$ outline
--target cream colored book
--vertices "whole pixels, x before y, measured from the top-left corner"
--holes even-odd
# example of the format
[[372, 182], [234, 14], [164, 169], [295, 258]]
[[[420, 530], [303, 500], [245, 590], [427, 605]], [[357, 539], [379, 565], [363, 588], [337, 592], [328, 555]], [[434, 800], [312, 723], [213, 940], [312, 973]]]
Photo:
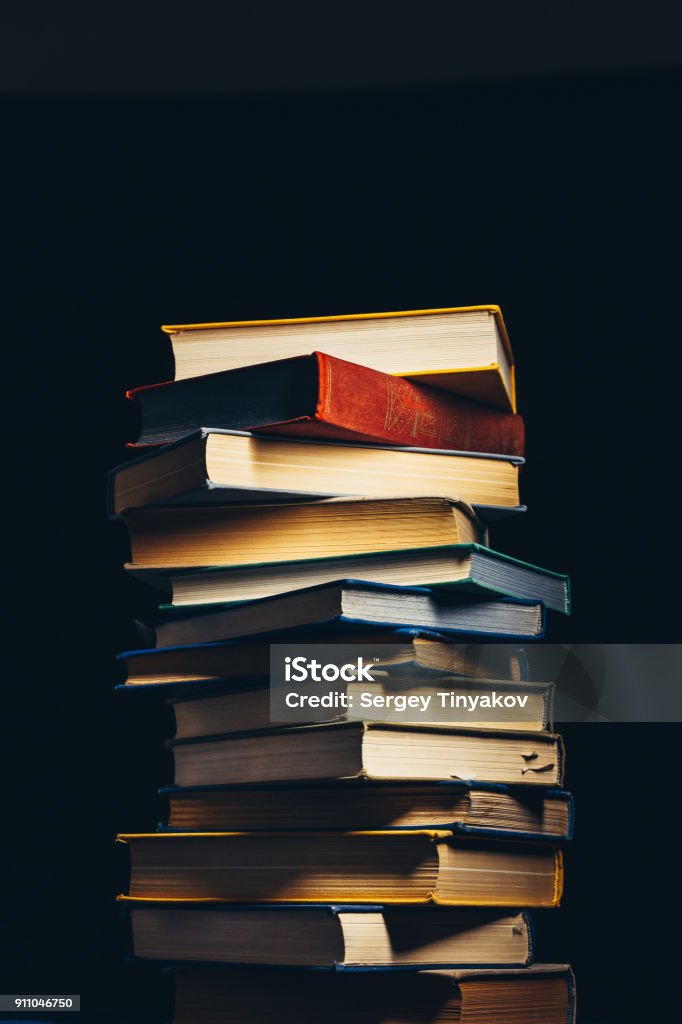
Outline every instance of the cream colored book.
[[385, 499], [333, 499], [317, 502], [178, 508], [149, 508], [129, 509], [122, 517], [130, 538], [130, 568], [165, 569], [210, 566], [243, 566], [266, 562], [290, 562], [382, 551], [399, 551], [419, 545], [433, 547], [485, 541], [488, 531], [469, 509], [440, 497]]
[[519, 506], [519, 469], [524, 460], [518, 457], [273, 437], [258, 437], [242, 432], [204, 428], [113, 469], [109, 478], [109, 501], [111, 514], [119, 514], [127, 509], [160, 504], [207, 505], [254, 501], [286, 501], [288, 497], [311, 498], [358, 496], [381, 498], [399, 495], [421, 496], [438, 495], [475, 505], [514, 509]]
[[174, 379], [179, 380], [309, 353], [315, 349], [346, 360], [516, 412], [514, 359], [502, 313], [498, 305], [474, 306], [283, 319], [165, 325], [162, 329], [170, 338], [175, 368]]

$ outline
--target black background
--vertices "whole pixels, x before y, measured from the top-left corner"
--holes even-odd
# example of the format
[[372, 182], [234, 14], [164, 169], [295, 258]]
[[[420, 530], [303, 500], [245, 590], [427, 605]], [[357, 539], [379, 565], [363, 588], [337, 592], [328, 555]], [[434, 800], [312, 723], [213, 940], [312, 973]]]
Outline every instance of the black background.
[[[5, 615], [3, 736], [4, 932], [2, 992], [81, 991], [90, 1020], [155, 1020], [159, 979], [121, 964], [124, 941], [112, 900], [125, 870], [112, 841], [116, 831], [153, 828], [159, 812], [152, 793], [165, 778], [160, 724], [152, 706], [114, 700], [114, 652], [130, 644], [132, 597], [121, 572], [122, 549], [104, 514], [104, 471], [119, 460], [126, 435], [123, 390], [168, 375], [161, 322], [306, 315], [498, 302], [504, 309], [518, 364], [520, 406], [527, 420], [526, 516], [497, 526], [493, 543], [511, 554], [572, 574], [575, 610], [571, 620], [553, 619], [549, 639], [586, 643], [678, 640], [677, 504], [665, 498], [677, 485], [679, 378], [679, 175], [676, 128], [682, 94], [680, 73], [665, 69], [421, 88], [214, 98], [8, 98], [0, 102], [3, 133], [5, 304], [2, 314], [5, 425], [4, 580], [10, 599]], [[541, 919], [539, 958], [574, 962], [578, 973], [582, 1021], [633, 1021], [655, 1002], [662, 1020], [670, 1017], [673, 924], [668, 896], [678, 885], [665, 808], [678, 801], [675, 774], [679, 726], [567, 726], [568, 780], [578, 800], [578, 824], [563, 910]]]

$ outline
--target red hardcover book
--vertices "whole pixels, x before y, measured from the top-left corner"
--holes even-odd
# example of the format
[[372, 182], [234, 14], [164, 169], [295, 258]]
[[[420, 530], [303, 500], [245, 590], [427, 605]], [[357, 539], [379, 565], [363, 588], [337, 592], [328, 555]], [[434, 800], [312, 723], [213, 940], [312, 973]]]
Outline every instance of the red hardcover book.
[[524, 448], [524, 425], [521, 417], [315, 351], [310, 355], [249, 366], [235, 370], [135, 390], [127, 393], [137, 406], [142, 419], [140, 445], [170, 442], [200, 427], [237, 430], [343, 441], [370, 441], [406, 446], [523, 456]]

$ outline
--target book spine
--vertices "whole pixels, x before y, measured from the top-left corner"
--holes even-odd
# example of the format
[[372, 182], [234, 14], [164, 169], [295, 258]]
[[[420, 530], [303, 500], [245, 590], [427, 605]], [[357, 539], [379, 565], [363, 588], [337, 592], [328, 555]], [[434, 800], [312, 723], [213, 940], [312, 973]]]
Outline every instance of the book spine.
[[315, 353], [318, 363], [318, 400], [314, 416], [304, 416], [283, 424], [270, 424], [253, 427], [257, 433], [280, 433], [330, 439], [370, 440], [405, 446], [522, 456], [524, 451], [524, 423], [520, 416], [490, 408], [471, 401], [320, 353]]

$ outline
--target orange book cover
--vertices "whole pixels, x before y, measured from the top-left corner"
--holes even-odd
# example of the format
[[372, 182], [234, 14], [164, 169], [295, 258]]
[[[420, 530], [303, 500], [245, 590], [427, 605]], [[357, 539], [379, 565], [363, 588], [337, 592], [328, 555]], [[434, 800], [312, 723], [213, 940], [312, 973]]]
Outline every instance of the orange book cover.
[[171, 442], [206, 423], [217, 429], [231, 429], [315, 439], [381, 443], [424, 448], [489, 453], [521, 457], [524, 453], [524, 425], [521, 416], [320, 352], [248, 366], [194, 378], [134, 389], [127, 394], [138, 410], [142, 430], [137, 443], [141, 447]]

